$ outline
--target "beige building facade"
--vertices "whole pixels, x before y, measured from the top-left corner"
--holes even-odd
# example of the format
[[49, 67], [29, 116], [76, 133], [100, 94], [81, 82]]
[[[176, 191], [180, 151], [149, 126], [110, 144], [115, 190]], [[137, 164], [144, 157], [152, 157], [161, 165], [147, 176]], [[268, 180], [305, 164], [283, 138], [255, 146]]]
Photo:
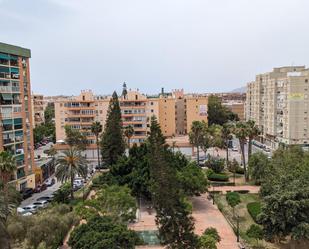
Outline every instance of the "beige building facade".
[[35, 127], [44, 123], [45, 122], [44, 111], [45, 110], [44, 105], [44, 96], [41, 94], [33, 94], [32, 92], [31, 98], [32, 106], [32, 110], [33, 126]]
[[[191, 125], [194, 120], [203, 120], [207, 123], [207, 107], [208, 101], [207, 97], [193, 94], [185, 95], [182, 90], [175, 90], [171, 93], [162, 93], [155, 96], [147, 96], [141, 93], [137, 90], [127, 90], [124, 83], [123, 95], [119, 96], [123, 127], [131, 125], [134, 129], [134, 134], [130, 140], [131, 144], [135, 143], [139, 144], [146, 139], [150, 124], [150, 120], [153, 115], [157, 117], [159, 123], [164, 136], [169, 137], [183, 135], [187, 134], [190, 130]], [[60, 99], [55, 102], [55, 113], [56, 139], [59, 144], [64, 143], [65, 139], [65, 131], [64, 127], [68, 125], [75, 129], [79, 130], [86, 135], [89, 142], [89, 148], [95, 148], [95, 138], [90, 129], [91, 125], [94, 121], [99, 121], [104, 128], [106, 120], [109, 103], [111, 96], [96, 96], [89, 90], [82, 91], [80, 95], [72, 98]]]
[[296, 144], [307, 145], [309, 141], [309, 135], [308, 131], [309, 127], [309, 69], [304, 66], [293, 66], [287, 67], [274, 68], [272, 72], [257, 75], [254, 82], [248, 83], [247, 88], [246, 111], [246, 120], [254, 120], [262, 132], [262, 138], [266, 144], [276, 149], [280, 143], [288, 145]]
[[29, 60], [31, 56], [31, 51], [28, 49], [2, 43], [0, 43], [0, 124], [0, 131], [1, 135], [0, 140], [0, 150], [9, 152], [13, 155], [16, 161], [17, 170], [11, 175], [11, 184], [15, 185], [18, 190], [22, 190], [28, 187], [32, 188], [35, 187], [35, 171], [33, 147], [33, 127], [32, 118], [31, 95], [30, 79], [29, 64]]

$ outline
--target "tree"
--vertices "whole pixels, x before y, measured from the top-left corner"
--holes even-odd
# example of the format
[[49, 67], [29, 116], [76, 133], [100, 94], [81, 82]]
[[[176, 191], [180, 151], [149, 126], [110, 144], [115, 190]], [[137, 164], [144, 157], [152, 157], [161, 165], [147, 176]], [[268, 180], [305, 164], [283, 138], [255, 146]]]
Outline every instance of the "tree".
[[130, 140], [131, 138], [134, 134], [134, 130], [133, 126], [129, 125], [130, 126], [126, 126], [124, 130], [124, 134], [127, 139], [128, 144], [128, 148], [130, 148]]
[[64, 155], [60, 155], [57, 160], [57, 168], [55, 174], [55, 175], [59, 181], [60, 179], [62, 182], [70, 180], [71, 188], [71, 198], [74, 199], [73, 185], [75, 176], [77, 174], [81, 175], [85, 179], [87, 175], [87, 164], [86, 160], [82, 157], [80, 152], [77, 148], [72, 147], [68, 149], [70, 150], [63, 151]]
[[[47, 155], [52, 157], [52, 166], [54, 170], [55, 167], [55, 157], [57, 154], [57, 149], [56, 151], [55, 147], [52, 146], [47, 152]], [[49, 171], [49, 176], [51, 175]]]
[[260, 185], [263, 181], [269, 172], [269, 164], [270, 162], [266, 155], [262, 152], [256, 152], [258, 153], [254, 153], [250, 158], [248, 163], [248, 167], [251, 178], [254, 180], [255, 184]]
[[266, 239], [271, 240], [280, 240], [289, 235], [294, 241], [309, 240], [309, 189], [309, 154], [298, 147], [293, 147], [285, 150], [280, 149], [275, 152], [269, 166], [270, 168], [264, 179], [261, 184], [261, 188], [260, 192], [262, 196], [262, 211], [258, 219], [263, 228]]
[[206, 192], [208, 184], [207, 176], [206, 175], [200, 167], [197, 167], [195, 163], [190, 163], [177, 173], [178, 180], [185, 194], [185, 195], [189, 196], [198, 195], [202, 193]]
[[148, 139], [150, 150], [149, 156], [150, 172], [152, 183], [152, 194], [154, 206], [156, 210], [156, 223], [158, 226], [159, 236], [163, 244], [168, 245], [168, 248], [176, 249], [195, 249], [197, 245], [197, 238], [194, 232], [194, 223], [191, 214], [191, 208], [187, 201], [186, 201], [177, 178], [177, 170], [172, 162], [175, 154], [170, 152], [167, 147], [159, 125], [155, 117], [152, 117], [151, 122], [150, 133]]
[[199, 237], [199, 248], [202, 249], [217, 249], [216, 243], [217, 243], [215, 239], [212, 236], [208, 235], [201, 235], [203, 236]]
[[237, 115], [224, 106], [223, 106], [219, 97], [212, 95], [208, 97], [208, 125], [210, 126], [214, 124], [217, 125], [221, 125], [221, 126], [229, 121], [238, 121], [239, 119]]
[[191, 130], [189, 133], [189, 139], [191, 144], [197, 148], [197, 162], [199, 165], [199, 149], [203, 144], [203, 139], [207, 125], [204, 121], [193, 121], [192, 123]]
[[97, 122], [92, 123], [91, 130], [91, 132], [95, 135], [96, 139], [97, 152], [98, 160], [98, 165], [100, 169], [100, 152], [99, 139], [99, 135], [102, 131], [102, 126], [100, 122], [96, 121]]
[[87, 222], [87, 224], [83, 224], [75, 228], [72, 233], [68, 242], [72, 249], [89, 248], [112, 249], [133, 249], [142, 242], [135, 231], [129, 230], [125, 224], [115, 222], [111, 217], [105, 216], [97, 216]]
[[0, 154], [0, 171], [1, 181], [3, 184], [4, 196], [5, 212], [6, 216], [8, 215], [9, 211], [9, 197], [8, 182], [9, 182], [12, 175], [17, 169], [15, 158], [8, 152], [4, 151], [1, 151]]
[[86, 147], [88, 143], [86, 136], [83, 134], [78, 130], [72, 128], [71, 126], [67, 125], [65, 127], [66, 138], [65, 141], [69, 146], [70, 148], [75, 147], [79, 150], [82, 151], [86, 150]]
[[210, 227], [206, 229], [205, 230], [203, 234], [203, 235], [207, 235], [210, 236], [215, 239], [216, 242], [220, 242], [221, 240], [221, 238], [217, 230], [215, 229], [217, 228]]
[[53, 106], [49, 105], [45, 108], [44, 114], [45, 122], [45, 124], [50, 123], [52, 123], [52, 121], [55, 117], [55, 111]]
[[258, 242], [258, 240], [262, 240], [263, 238], [263, 231], [261, 227], [255, 224], [252, 224], [246, 232], [246, 235], [250, 238], [256, 239], [257, 244]]
[[254, 121], [252, 120], [248, 120], [246, 124], [247, 126], [248, 145], [248, 160], [250, 160], [250, 157], [252, 153], [252, 140], [260, 134], [260, 131], [258, 127], [256, 126]]
[[233, 216], [235, 216], [235, 206], [236, 206], [241, 202], [239, 194], [236, 192], [228, 192], [226, 195], [226, 199], [228, 203], [233, 209]]
[[242, 162], [244, 169], [244, 173], [246, 181], [250, 180], [249, 179], [249, 176], [247, 170], [245, 156], [245, 145], [247, 141], [247, 137], [248, 135], [247, 131], [248, 131], [246, 123], [242, 122], [237, 122], [235, 128], [234, 126], [233, 132], [238, 139], [239, 141], [241, 152], [242, 158]]
[[228, 168], [229, 156], [229, 150], [228, 152], [229, 146], [229, 141], [233, 138], [232, 133], [232, 125], [228, 123], [224, 123], [226, 124], [223, 124], [221, 132], [221, 137], [223, 141], [223, 148], [227, 149], [226, 150], [226, 165]]
[[101, 140], [101, 150], [102, 160], [109, 165], [115, 164], [120, 156], [121, 157], [124, 153], [125, 149], [123, 138], [122, 127], [121, 112], [119, 104], [118, 97], [116, 92], [114, 92], [110, 101], [107, 116], [104, 132], [102, 133]]

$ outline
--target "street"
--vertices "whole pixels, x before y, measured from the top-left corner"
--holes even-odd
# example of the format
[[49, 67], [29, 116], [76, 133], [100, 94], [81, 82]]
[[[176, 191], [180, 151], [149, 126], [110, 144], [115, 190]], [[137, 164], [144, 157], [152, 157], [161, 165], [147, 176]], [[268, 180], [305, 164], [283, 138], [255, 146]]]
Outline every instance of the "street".
[[56, 182], [53, 186], [49, 187], [45, 190], [39, 193], [35, 193], [29, 198], [23, 201], [22, 202], [20, 206], [23, 207], [31, 204], [37, 200], [39, 198], [43, 196], [48, 196], [55, 192], [57, 190], [58, 190], [61, 185], [61, 182]]

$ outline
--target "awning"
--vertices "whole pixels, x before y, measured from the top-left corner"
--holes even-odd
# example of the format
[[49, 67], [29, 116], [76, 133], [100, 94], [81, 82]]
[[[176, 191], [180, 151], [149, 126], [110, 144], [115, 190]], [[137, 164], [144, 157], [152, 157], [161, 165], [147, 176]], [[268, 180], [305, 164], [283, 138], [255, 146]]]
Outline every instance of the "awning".
[[9, 55], [8, 54], [4, 54], [0, 53], [0, 59], [4, 59], [9, 60]]
[[18, 74], [19, 73], [19, 69], [17, 68], [10, 68], [11, 72], [13, 73], [17, 73]]
[[13, 124], [13, 120], [11, 119], [5, 119], [3, 120], [2, 121], [3, 125], [12, 125]]
[[9, 73], [9, 67], [1, 67], [0, 65], [0, 72]]
[[5, 100], [12, 100], [12, 94], [8, 93], [1, 93], [1, 95], [4, 101]]
[[15, 120], [14, 118], [14, 123], [15, 125], [19, 125], [22, 124], [22, 118], [16, 118]]

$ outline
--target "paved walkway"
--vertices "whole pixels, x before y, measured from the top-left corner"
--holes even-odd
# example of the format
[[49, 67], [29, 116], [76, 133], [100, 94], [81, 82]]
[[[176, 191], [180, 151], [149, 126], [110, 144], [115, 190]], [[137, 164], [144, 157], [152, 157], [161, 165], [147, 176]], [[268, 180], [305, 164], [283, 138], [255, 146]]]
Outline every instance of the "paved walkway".
[[[193, 208], [193, 216], [195, 220], [195, 233], [199, 235], [203, 233], [205, 229], [209, 227], [213, 227], [217, 229], [220, 235], [222, 240], [218, 245], [218, 249], [238, 249], [235, 235], [232, 229], [216, 206], [212, 205], [211, 201], [207, 200], [207, 194], [203, 194], [202, 196], [192, 198]], [[146, 230], [156, 230], [157, 228], [155, 222], [155, 213], [153, 210], [150, 214], [144, 204], [141, 213], [141, 220], [134, 224], [129, 225], [130, 228], [137, 231]], [[165, 247], [155, 246], [139, 246], [138, 249], [162, 249]]]
[[203, 194], [202, 196], [192, 198], [193, 208], [193, 216], [195, 220], [195, 230], [196, 234], [201, 235], [205, 229], [209, 227], [213, 227], [217, 229], [221, 238], [221, 242], [217, 245], [219, 249], [239, 249], [236, 241], [236, 237], [232, 229], [225, 219], [221, 212], [218, 210], [217, 206], [214, 206], [211, 201], [207, 200], [207, 194]]

